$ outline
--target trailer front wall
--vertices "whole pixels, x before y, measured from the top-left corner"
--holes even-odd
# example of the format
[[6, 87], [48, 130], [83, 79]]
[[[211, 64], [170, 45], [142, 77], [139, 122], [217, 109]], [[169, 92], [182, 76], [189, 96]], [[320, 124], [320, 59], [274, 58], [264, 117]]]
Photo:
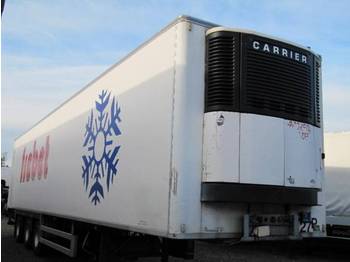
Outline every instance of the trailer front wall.
[[169, 224], [169, 233], [171, 237], [184, 238], [198, 237], [201, 231], [201, 203], [200, 199], [202, 168], [203, 121], [204, 113], [204, 92], [205, 70], [204, 66], [205, 58], [205, 37], [206, 27], [186, 21], [177, 25], [176, 36], [177, 41], [176, 62], [176, 71], [174, 95], [174, 120], [173, 143], [171, 178]]

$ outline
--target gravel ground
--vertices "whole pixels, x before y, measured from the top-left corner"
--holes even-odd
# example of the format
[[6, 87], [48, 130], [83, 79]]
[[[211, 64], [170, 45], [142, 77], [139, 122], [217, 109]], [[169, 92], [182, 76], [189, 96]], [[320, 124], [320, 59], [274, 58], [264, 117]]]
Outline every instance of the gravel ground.
[[[208, 262], [206, 261], [224, 262], [228, 261], [237, 262], [260, 261], [296, 261], [300, 262], [307, 261], [350, 261], [350, 241], [345, 240], [341, 241], [334, 239], [323, 239], [325, 240], [296, 242], [275, 242], [237, 243], [233, 244], [225, 243], [206, 242], [198, 241], [196, 245], [195, 261]], [[18, 262], [22, 261], [43, 262], [47, 261], [54, 262], [58, 261], [62, 262], [85, 261], [85, 259], [71, 259], [53, 250], [51, 250], [41, 257], [35, 256], [33, 252], [25, 248], [23, 244], [16, 243], [13, 237], [13, 225], [7, 225], [7, 219], [2, 219], [1, 228], [1, 258], [3, 262]], [[151, 258], [139, 259], [140, 262], [151, 262], [160, 261], [159, 259]], [[169, 260], [175, 262], [184, 261], [179, 259], [171, 259]]]

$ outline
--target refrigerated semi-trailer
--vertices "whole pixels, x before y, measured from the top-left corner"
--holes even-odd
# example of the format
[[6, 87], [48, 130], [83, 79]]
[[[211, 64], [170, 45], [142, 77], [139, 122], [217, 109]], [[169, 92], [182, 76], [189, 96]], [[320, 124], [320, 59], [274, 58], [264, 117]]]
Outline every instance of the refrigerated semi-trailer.
[[235, 238], [247, 241], [258, 240], [299, 239], [303, 237], [317, 237], [325, 235], [325, 212], [323, 202], [323, 182], [324, 166], [321, 75], [321, 57], [309, 48], [281, 39], [252, 31], [224, 27], [186, 16], [181, 16], [86, 86], [22, 135], [14, 143], [12, 182], [9, 203], [16, 211], [15, 235], [18, 241], [23, 240], [38, 252], [43, 245], [55, 248], [71, 256], [75, 256], [80, 247], [89, 253], [107, 254], [106, 246], [117, 245], [120, 252], [131, 238], [139, 249], [148, 243], [150, 247], [142, 255], [160, 251], [165, 261], [168, 255], [190, 257], [193, 253], [193, 240]]
[[324, 138], [325, 152], [327, 156], [325, 163], [325, 198], [327, 231], [327, 235], [350, 239], [350, 159], [349, 151], [350, 145], [350, 131], [346, 132], [342, 132], [326, 133]]

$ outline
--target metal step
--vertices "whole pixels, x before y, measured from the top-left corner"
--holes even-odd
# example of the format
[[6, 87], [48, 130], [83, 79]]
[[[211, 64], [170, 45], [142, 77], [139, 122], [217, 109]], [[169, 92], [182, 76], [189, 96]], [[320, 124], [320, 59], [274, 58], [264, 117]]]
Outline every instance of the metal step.
[[[77, 256], [77, 246], [78, 236], [74, 234], [74, 225], [72, 222], [71, 227], [71, 233], [70, 233], [45, 225], [42, 224], [42, 220], [41, 218], [40, 229], [40, 235], [39, 242], [43, 244], [44, 245], [48, 246], [73, 258]], [[70, 241], [70, 247], [68, 248], [57, 243], [44, 237], [43, 234], [44, 232]]]

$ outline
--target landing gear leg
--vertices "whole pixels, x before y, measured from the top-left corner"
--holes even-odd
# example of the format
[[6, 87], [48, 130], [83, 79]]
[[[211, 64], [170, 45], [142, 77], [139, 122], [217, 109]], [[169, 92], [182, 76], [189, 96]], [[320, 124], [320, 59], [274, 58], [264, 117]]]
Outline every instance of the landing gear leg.
[[168, 239], [164, 238], [162, 238], [161, 241], [161, 262], [168, 262], [169, 258], [168, 241]]

